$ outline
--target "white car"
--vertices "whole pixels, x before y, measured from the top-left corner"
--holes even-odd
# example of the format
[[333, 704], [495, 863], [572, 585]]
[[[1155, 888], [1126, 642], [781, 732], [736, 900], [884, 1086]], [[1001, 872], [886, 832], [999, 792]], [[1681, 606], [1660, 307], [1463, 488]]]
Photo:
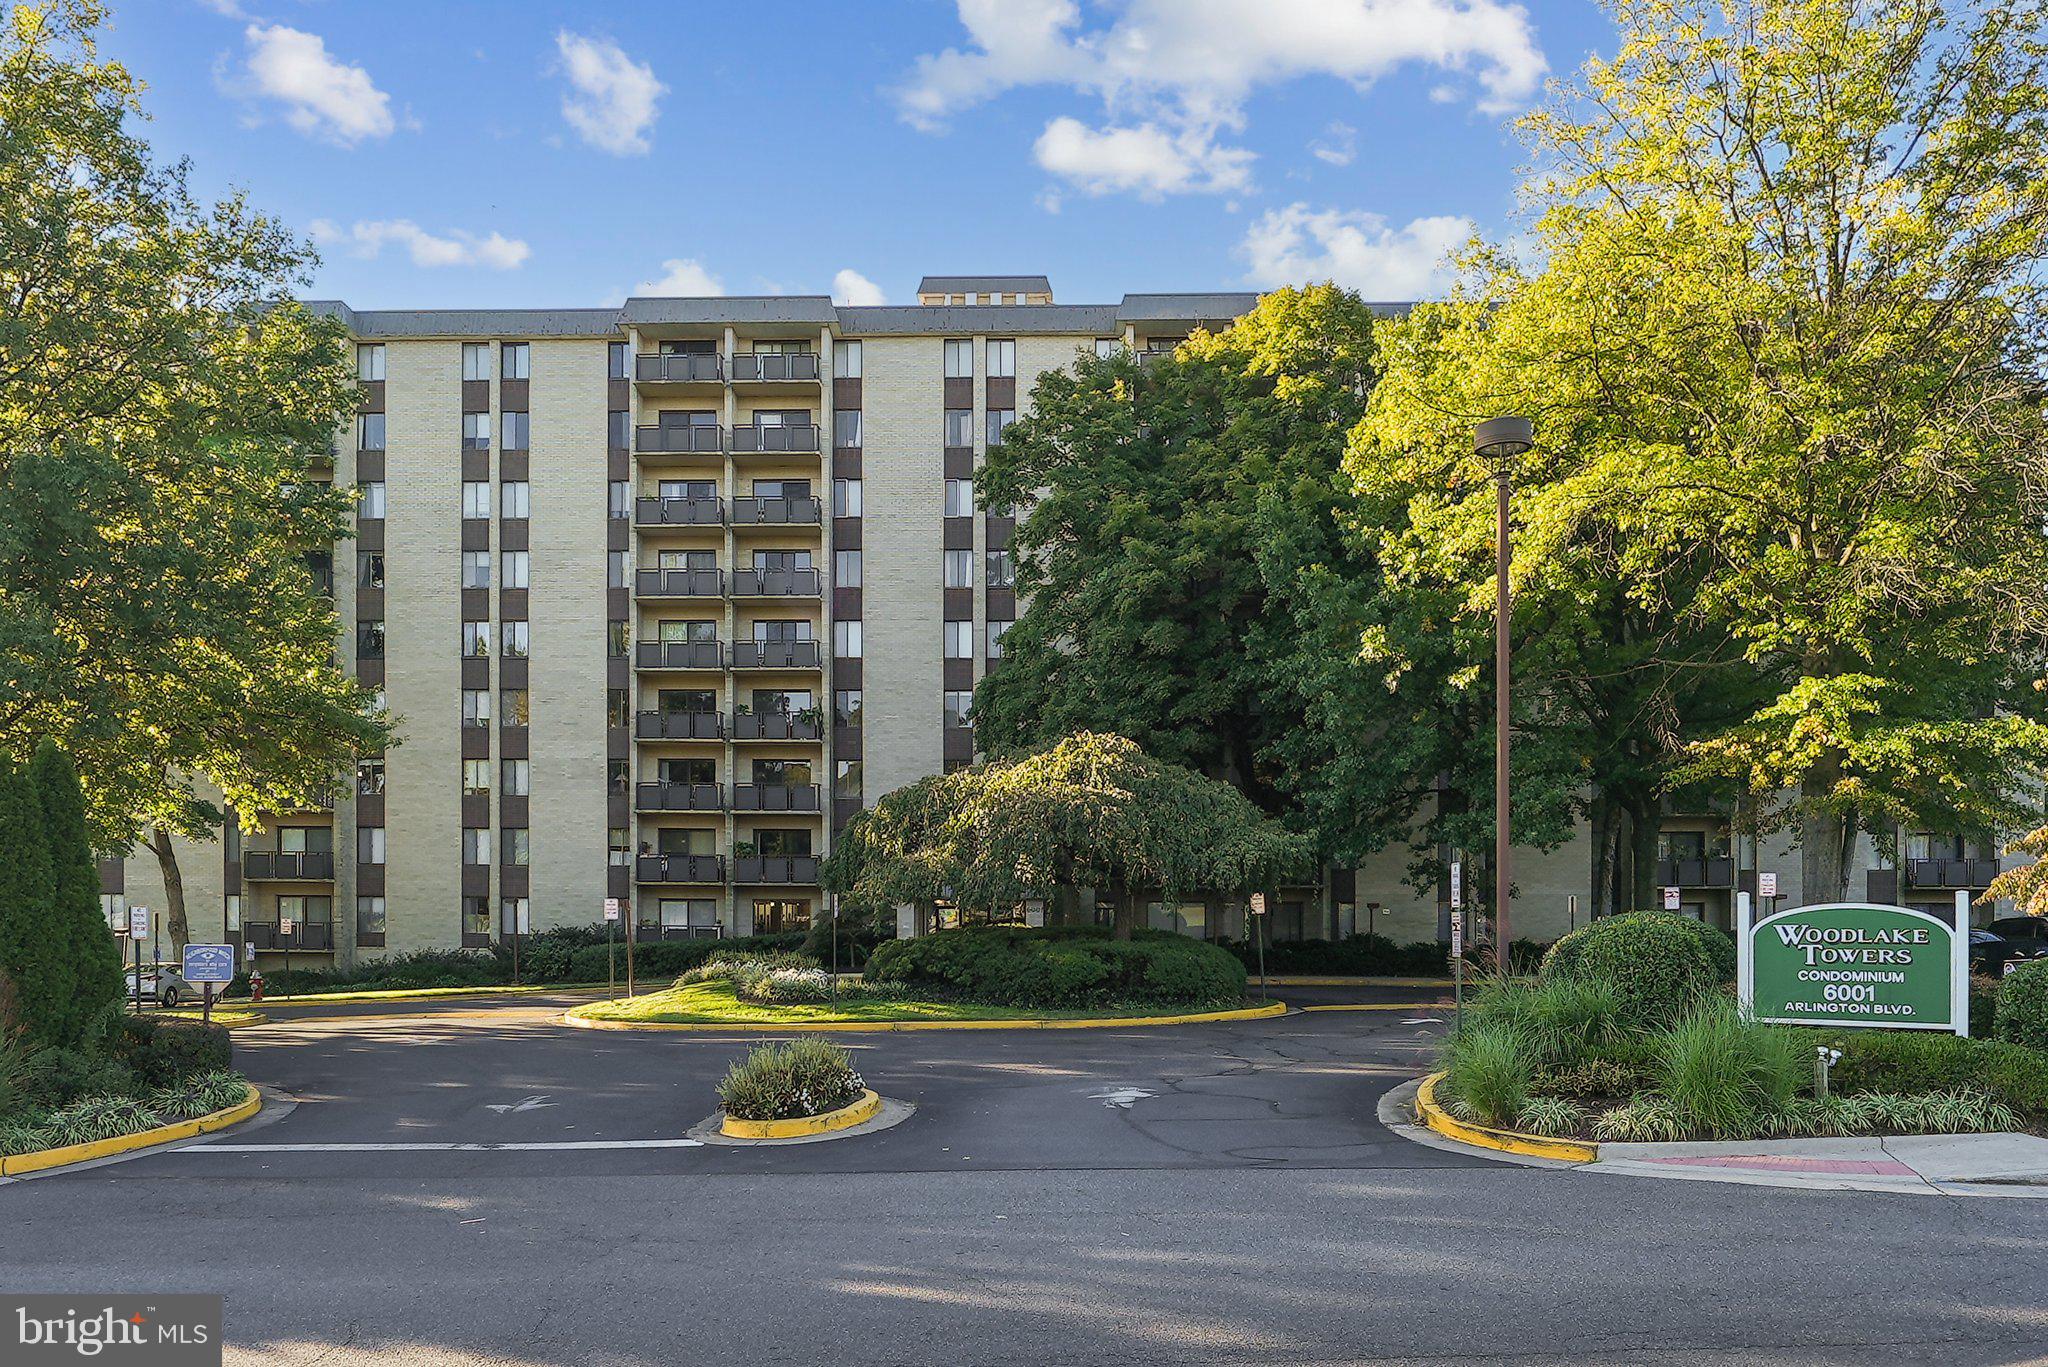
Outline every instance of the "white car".
[[[198, 1000], [201, 994], [192, 984], [183, 977], [180, 964], [166, 964], [145, 965], [140, 969], [141, 995], [144, 1000], [153, 1000], [164, 1007], [174, 1007], [183, 1002]], [[125, 989], [128, 1000], [134, 1000], [137, 994], [138, 970], [132, 967], [127, 970]]]

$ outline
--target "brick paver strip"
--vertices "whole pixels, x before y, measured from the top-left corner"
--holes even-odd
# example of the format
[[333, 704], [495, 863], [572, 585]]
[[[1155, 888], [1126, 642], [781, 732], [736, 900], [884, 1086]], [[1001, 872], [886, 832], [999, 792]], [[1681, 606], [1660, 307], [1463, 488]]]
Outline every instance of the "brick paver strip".
[[1709, 1156], [1649, 1157], [1638, 1161], [1671, 1165], [1779, 1170], [1825, 1174], [1868, 1175], [1913, 1177], [1918, 1175], [1913, 1168], [1893, 1160], [1865, 1160], [1808, 1158], [1784, 1155], [1713, 1155]]

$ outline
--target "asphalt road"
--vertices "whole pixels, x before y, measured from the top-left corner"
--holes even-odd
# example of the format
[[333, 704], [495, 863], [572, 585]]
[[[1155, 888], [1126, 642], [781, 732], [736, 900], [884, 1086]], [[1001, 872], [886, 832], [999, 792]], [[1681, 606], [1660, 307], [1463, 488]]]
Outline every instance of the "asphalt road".
[[712, 1111], [715, 1077], [759, 1037], [570, 1032], [552, 1019], [558, 1004], [530, 1001], [389, 1015], [287, 1021], [237, 1036], [244, 1069], [300, 1100], [289, 1114], [207, 1145], [0, 1188], [0, 1289], [225, 1291], [231, 1361], [297, 1363], [836, 1363], [1053, 1364], [1395, 1361], [1859, 1363], [2040, 1361], [2048, 1340], [2048, 1202], [1830, 1193], [1623, 1178], [1499, 1165], [1410, 1144], [1377, 1125], [1377, 1095], [1420, 1070], [1434, 1029], [1406, 1011], [1304, 1014], [1267, 1022], [1130, 1031], [915, 1033], [844, 1036], [873, 1087], [918, 1109], [892, 1130], [824, 1143], [771, 1148], [439, 1149], [424, 1145], [672, 1141]]

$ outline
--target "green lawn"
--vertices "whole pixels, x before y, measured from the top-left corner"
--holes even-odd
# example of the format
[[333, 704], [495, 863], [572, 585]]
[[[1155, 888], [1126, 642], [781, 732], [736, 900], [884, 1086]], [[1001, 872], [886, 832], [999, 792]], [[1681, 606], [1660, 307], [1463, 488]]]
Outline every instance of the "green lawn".
[[1000, 1006], [966, 1002], [852, 1001], [830, 1005], [762, 1005], [738, 999], [729, 980], [709, 980], [682, 987], [575, 1008], [578, 1015], [593, 1019], [654, 1023], [782, 1024], [812, 1022], [858, 1022], [1074, 1019], [1182, 1015], [1214, 1009], [1205, 1007], [1103, 1006], [1069, 1010]]

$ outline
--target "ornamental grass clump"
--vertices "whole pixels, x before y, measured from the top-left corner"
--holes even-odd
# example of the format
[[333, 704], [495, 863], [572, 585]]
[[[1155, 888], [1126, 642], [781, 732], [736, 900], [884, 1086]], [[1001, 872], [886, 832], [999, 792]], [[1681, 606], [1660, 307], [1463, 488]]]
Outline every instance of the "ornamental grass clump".
[[1448, 1071], [1444, 1084], [1452, 1112], [1462, 1118], [1493, 1126], [1511, 1126], [1526, 1107], [1539, 1061], [1529, 1034], [1513, 1021], [1480, 1018], [1454, 1033], [1446, 1042], [1444, 1060]]
[[1704, 1001], [1677, 1021], [1657, 1042], [1657, 1083], [1660, 1091], [1689, 1133], [1741, 1138], [1770, 1132], [1811, 1077], [1812, 1054], [1799, 1035], [1787, 1028], [1759, 1025], [1744, 1018], [1731, 1001]]
[[819, 1115], [850, 1105], [861, 1096], [866, 1087], [845, 1048], [821, 1039], [811, 1037], [760, 1046], [730, 1067], [717, 1090], [726, 1114], [736, 1119], [755, 1120], [792, 1119]]

